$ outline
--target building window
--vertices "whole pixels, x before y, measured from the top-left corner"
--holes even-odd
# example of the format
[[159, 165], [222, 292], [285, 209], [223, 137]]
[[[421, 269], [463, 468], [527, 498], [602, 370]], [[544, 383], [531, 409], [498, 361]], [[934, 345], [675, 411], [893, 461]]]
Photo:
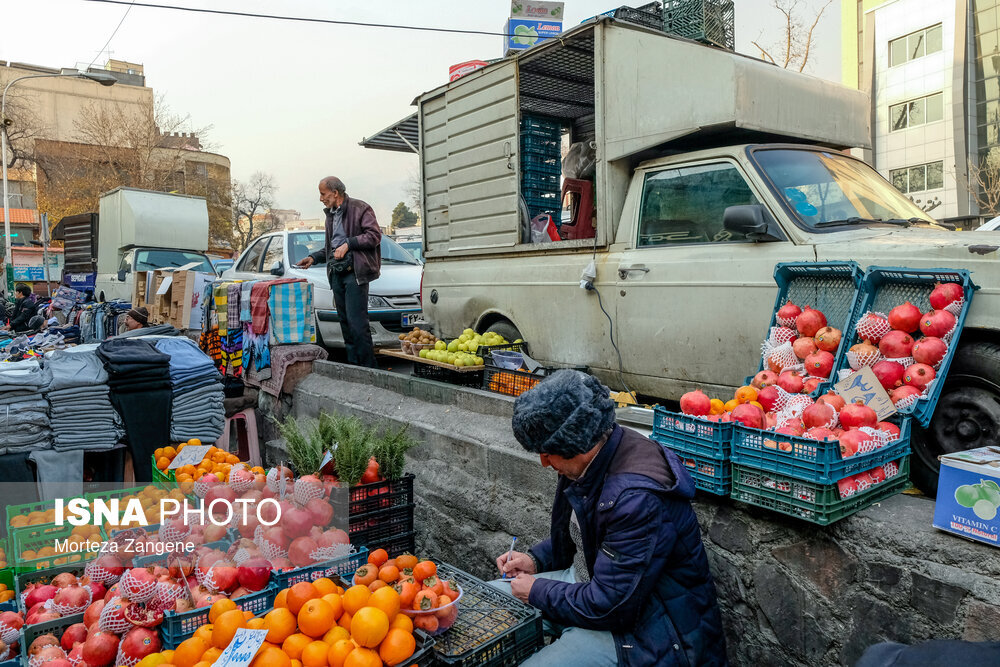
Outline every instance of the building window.
[[890, 41], [889, 45], [890, 67], [898, 65], [942, 50], [942, 30], [941, 23]]
[[890, 124], [890, 131], [900, 130], [942, 120], [943, 116], [943, 98], [941, 92], [933, 95], [894, 105], [889, 106]]
[[905, 194], [943, 188], [943, 161], [929, 163], [898, 169], [890, 170], [890, 179], [893, 185], [901, 192]]

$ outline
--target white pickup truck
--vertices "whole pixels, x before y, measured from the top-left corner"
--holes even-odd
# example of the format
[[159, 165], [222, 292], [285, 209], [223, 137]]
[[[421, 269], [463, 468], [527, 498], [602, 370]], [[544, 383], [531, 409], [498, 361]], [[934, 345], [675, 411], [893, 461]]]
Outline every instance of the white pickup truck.
[[[938, 455], [1000, 441], [1000, 232], [960, 233], [941, 227], [865, 163], [844, 151], [870, 145], [870, 104], [864, 93], [781, 69], [755, 59], [606, 19], [586, 23], [553, 40], [419, 96], [416, 113], [425, 211], [423, 309], [439, 335], [455, 336], [467, 326], [529, 341], [533, 357], [558, 364], [585, 365], [612, 387], [627, 386], [647, 396], [672, 399], [697, 386], [719, 394], [739, 386], [756, 367], [775, 299], [774, 267], [777, 262], [851, 260], [863, 265], [969, 269], [979, 287], [931, 427], [914, 432], [914, 478], [925, 490], [935, 487]], [[596, 144], [596, 167], [592, 182], [595, 210], [588, 235], [572, 240], [534, 243], [518, 206], [522, 192], [519, 122], [531, 114], [562, 120], [564, 147], [578, 141]], [[593, 261], [596, 292], [580, 288], [581, 273]]]

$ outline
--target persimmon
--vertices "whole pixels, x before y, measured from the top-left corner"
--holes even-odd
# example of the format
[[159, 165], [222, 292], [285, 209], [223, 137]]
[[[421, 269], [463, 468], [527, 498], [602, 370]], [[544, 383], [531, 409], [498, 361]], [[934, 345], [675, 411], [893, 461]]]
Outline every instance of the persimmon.
[[355, 573], [353, 582], [357, 585], [367, 586], [378, 579], [378, 569], [375, 565], [362, 565]]
[[405, 553], [395, 558], [397, 568], [401, 570], [405, 570], [407, 569], [412, 570], [414, 566], [418, 563], [417, 557], [409, 553]]
[[423, 581], [425, 578], [436, 575], [437, 569], [436, 564], [431, 561], [425, 560], [417, 563], [412, 569], [412, 573], [415, 580], [419, 582]]
[[398, 568], [394, 566], [390, 566], [386, 565], [381, 568], [378, 573], [378, 577], [382, 582], [391, 583], [397, 580], [400, 576], [400, 572]]
[[448, 596], [451, 600], [455, 600], [459, 597], [460, 593], [457, 586], [453, 580], [444, 580], [442, 582], [443, 594]]
[[369, 564], [373, 564], [377, 568], [382, 567], [389, 559], [387, 550], [379, 548], [369, 553], [367, 561]]
[[398, 584], [397, 591], [400, 597], [400, 603], [403, 608], [410, 608], [416, 595], [420, 588], [417, 584], [411, 581], [409, 581]]
[[404, 661], [414, 653], [416, 646], [414, 637], [411, 633], [397, 628], [389, 630], [379, 647], [379, 655], [384, 663], [391, 667]]
[[437, 606], [437, 596], [432, 591], [422, 590], [417, 592], [411, 606], [413, 610], [423, 611], [433, 609]]
[[430, 590], [436, 595], [440, 595], [444, 593], [443, 584], [437, 576], [428, 576], [423, 581], [423, 590]]
[[436, 633], [439, 627], [439, 620], [434, 614], [422, 614], [415, 617], [413, 620], [415, 628], [421, 629], [430, 634]]

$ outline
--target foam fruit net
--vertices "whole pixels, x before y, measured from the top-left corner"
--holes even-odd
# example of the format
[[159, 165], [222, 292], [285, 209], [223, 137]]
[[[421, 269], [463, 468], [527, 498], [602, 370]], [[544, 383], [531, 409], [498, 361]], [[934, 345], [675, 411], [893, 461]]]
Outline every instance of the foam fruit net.
[[140, 581], [132, 574], [132, 570], [126, 570], [121, 579], [120, 584], [120, 588], [123, 594], [130, 600], [134, 602], [145, 603], [152, 599], [156, 590], [156, 581], [152, 581], [144, 582]]
[[867, 340], [877, 345], [881, 338], [891, 331], [891, 327], [885, 314], [876, 312], [867, 312], [859, 320], [855, 331], [860, 340]]
[[303, 507], [311, 500], [318, 498], [323, 498], [324, 494], [324, 489], [322, 485], [307, 480], [297, 479], [294, 485], [294, 490], [293, 494], [294, 500], [299, 506]]

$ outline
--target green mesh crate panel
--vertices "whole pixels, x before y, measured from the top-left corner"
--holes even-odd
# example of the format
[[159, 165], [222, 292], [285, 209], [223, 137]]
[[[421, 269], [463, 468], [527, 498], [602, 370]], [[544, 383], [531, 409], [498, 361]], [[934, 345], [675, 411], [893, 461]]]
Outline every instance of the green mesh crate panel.
[[731, 50], [735, 49], [735, 13], [733, 0], [664, 0], [662, 12], [664, 32], [708, 43]]

